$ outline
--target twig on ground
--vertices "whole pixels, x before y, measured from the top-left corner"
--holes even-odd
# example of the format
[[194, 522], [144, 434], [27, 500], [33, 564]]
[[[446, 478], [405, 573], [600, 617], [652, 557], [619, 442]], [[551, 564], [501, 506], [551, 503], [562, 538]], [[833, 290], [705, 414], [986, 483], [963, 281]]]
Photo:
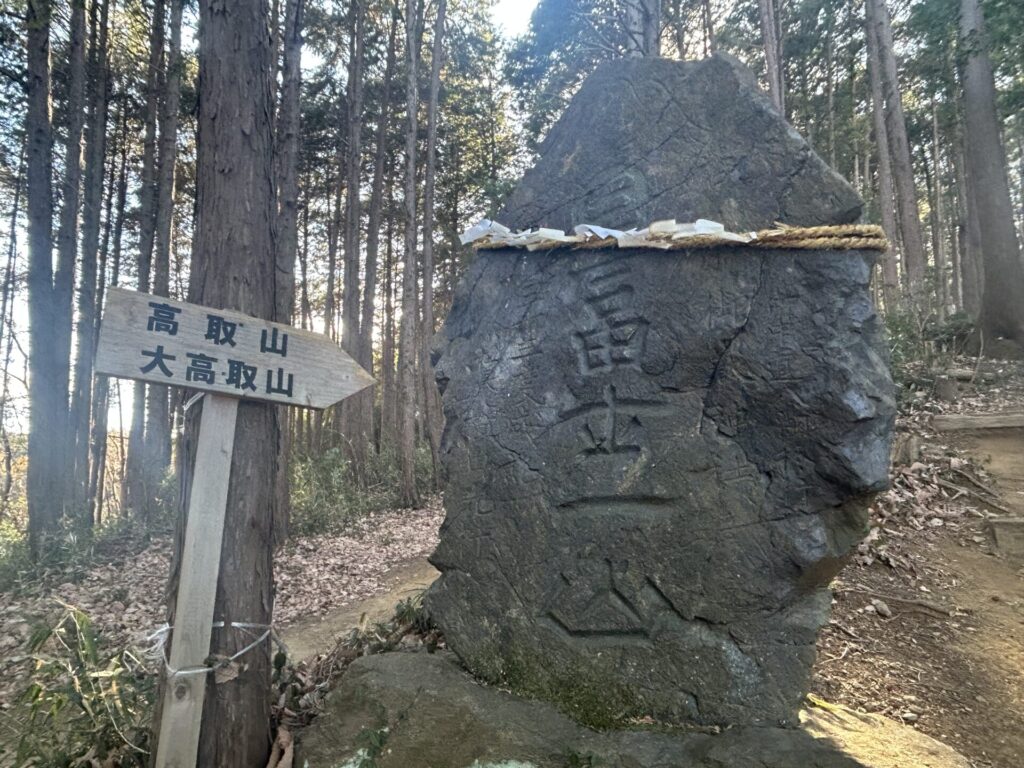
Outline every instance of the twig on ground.
[[999, 495], [988, 486], [981, 482], [980, 480], [970, 473], [958, 468], [952, 468], [952, 471], [960, 475], [977, 487], [988, 494], [999, 499]]
[[829, 621], [829, 626], [833, 627], [849, 637], [856, 642], [862, 644], [867, 643], [864, 639], [857, 635], [851, 630], [836, 620]]
[[887, 601], [894, 602], [917, 607], [938, 613], [946, 617], [952, 617], [958, 609], [954, 607], [950, 608], [926, 600], [906, 598], [881, 593], [871, 590], [852, 588], [844, 588], [836, 591], [854, 593], [866, 595]]
[[819, 666], [838, 661], [844, 660], [853, 646], [849, 643], [846, 643], [841, 654], [837, 656], [831, 656], [823, 660], [819, 664]]
[[954, 491], [958, 492], [958, 495], [969, 495], [976, 499], [982, 503], [1001, 511], [1005, 514], [1010, 515], [1012, 514], [1011, 510], [976, 491], [964, 487], [940, 478], [936, 478], [936, 483], [941, 486]]

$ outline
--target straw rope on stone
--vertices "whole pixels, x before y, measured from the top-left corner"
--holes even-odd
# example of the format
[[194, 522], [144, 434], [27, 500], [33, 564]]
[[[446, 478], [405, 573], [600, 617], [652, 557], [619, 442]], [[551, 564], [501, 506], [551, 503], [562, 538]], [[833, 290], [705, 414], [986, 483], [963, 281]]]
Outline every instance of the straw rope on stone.
[[886, 251], [890, 246], [882, 227], [856, 224], [806, 227], [781, 226], [756, 232], [738, 233], [727, 232], [721, 224], [702, 219], [692, 224], [678, 224], [673, 220], [657, 222], [642, 230], [619, 231], [588, 225], [576, 226], [573, 235], [550, 229], [529, 230], [514, 232], [495, 222], [483, 220], [462, 236], [462, 243], [472, 243], [474, 248], [483, 250], [504, 249], [550, 250], [565, 249], [616, 249], [649, 248], [665, 250], [705, 249], [743, 245], [757, 248], [815, 250], [863, 250]]

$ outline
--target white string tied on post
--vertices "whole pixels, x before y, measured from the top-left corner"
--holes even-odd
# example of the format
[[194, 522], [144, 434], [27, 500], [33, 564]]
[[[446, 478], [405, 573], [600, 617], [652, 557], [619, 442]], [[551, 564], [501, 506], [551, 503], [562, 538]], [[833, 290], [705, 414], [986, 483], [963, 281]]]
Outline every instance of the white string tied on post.
[[146, 657], [163, 665], [169, 679], [182, 676], [206, 674], [225, 668], [269, 639], [282, 650], [286, 651], [286, 647], [271, 625], [243, 622], [232, 622], [226, 625], [222, 620], [212, 624], [212, 628], [223, 628], [227, 626], [255, 635], [256, 631], [263, 630], [253, 641], [231, 656], [219, 660], [213, 664], [181, 669], [176, 669], [170, 665], [166, 652], [167, 641], [174, 627], [166, 623], [148, 635], [146, 639], [149, 645], [145, 653]]

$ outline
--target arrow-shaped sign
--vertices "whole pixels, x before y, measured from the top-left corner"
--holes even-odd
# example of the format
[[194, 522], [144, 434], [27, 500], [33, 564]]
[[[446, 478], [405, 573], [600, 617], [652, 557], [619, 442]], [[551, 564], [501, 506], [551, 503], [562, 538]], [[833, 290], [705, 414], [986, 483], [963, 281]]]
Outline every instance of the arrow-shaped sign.
[[317, 409], [326, 408], [372, 385], [375, 380], [333, 341], [326, 336], [230, 311], [214, 309], [119, 288], [110, 288], [100, 333], [96, 362], [97, 373], [172, 386], [186, 387], [228, 396]]
[[183, 544], [170, 657], [166, 661], [166, 681], [156, 762], [157, 768], [191, 768], [196, 762], [207, 679], [211, 671], [208, 661], [239, 400], [250, 399], [318, 409], [326, 408], [374, 384], [374, 379], [334, 342], [322, 335], [230, 311], [214, 309], [137, 292], [110, 287], [101, 327], [95, 367], [97, 373], [210, 392], [203, 406]]

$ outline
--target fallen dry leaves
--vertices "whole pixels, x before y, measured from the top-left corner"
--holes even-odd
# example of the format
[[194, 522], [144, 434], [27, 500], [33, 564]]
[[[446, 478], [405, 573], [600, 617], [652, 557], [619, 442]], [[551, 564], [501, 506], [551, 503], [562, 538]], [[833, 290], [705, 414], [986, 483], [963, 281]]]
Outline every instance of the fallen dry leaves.
[[[171, 542], [160, 538], [139, 552], [106, 552], [107, 562], [92, 566], [76, 581], [53, 579], [27, 586], [17, 592], [0, 593], [0, 709], [7, 709], [25, 685], [32, 661], [24, 650], [35, 623], [60, 613], [60, 600], [90, 615], [104, 643], [114, 648], [128, 644], [144, 648], [147, 636], [166, 621], [165, 592], [171, 557]], [[387, 586], [383, 578], [387, 571], [405, 561], [430, 554], [437, 543], [437, 532], [444, 515], [440, 497], [432, 497], [423, 509], [382, 511], [365, 516], [342, 534], [301, 538], [286, 545], [275, 556], [276, 584], [275, 626], [284, 627], [298, 619], [324, 614], [382, 591]]]
[[431, 553], [438, 542], [438, 532], [443, 516], [440, 497], [433, 497], [423, 509], [381, 512], [361, 519], [346, 534], [303, 538], [285, 546], [275, 559], [277, 594], [274, 612], [276, 625], [285, 626], [300, 618], [325, 615], [333, 610], [378, 593], [385, 587], [383, 576], [397, 564]]

